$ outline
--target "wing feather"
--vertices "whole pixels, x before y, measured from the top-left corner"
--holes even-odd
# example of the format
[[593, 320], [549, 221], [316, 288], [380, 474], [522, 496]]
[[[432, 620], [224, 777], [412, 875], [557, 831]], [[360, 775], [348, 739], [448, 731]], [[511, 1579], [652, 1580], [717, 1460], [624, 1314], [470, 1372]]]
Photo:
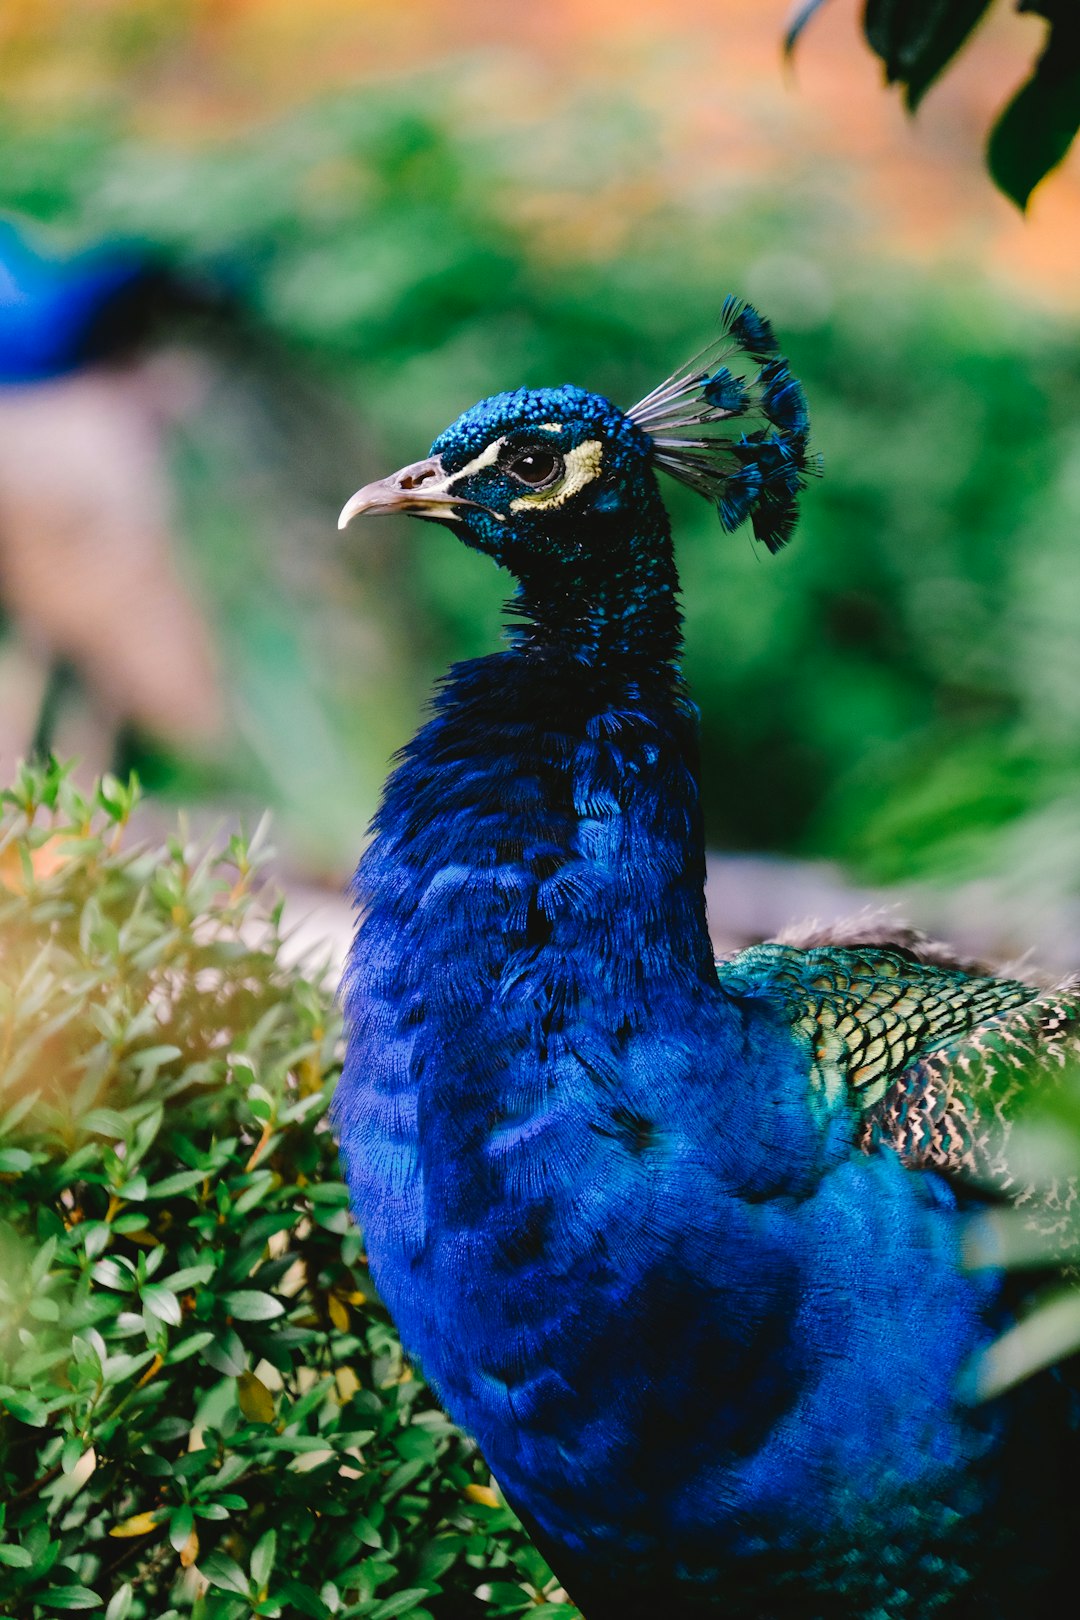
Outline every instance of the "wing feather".
[[829, 1109], [846, 1095], [862, 1112], [875, 1108], [912, 1065], [984, 1023], [1030, 1003], [1038, 994], [1037, 988], [1018, 980], [993, 978], [941, 959], [928, 959], [908, 944], [876, 942], [838, 946], [823, 944], [805, 948], [782, 942], [755, 946], [718, 965], [721, 986], [732, 996], [767, 1000], [808, 1045], [810, 1093]]

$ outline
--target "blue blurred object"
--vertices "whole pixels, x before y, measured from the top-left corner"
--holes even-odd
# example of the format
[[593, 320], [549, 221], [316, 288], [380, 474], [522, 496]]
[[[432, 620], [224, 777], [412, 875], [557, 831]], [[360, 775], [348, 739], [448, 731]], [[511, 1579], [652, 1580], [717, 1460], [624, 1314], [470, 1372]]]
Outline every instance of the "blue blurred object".
[[161, 283], [161, 270], [145, 251], [129, 245], [97, 245], [63, 259], [40, 252], [14, 222], [0, 219], [0, 384], [14, 385], [38, 382], [68, 373], [106, 353], [137, 340], [145, 326], [146, 295]]

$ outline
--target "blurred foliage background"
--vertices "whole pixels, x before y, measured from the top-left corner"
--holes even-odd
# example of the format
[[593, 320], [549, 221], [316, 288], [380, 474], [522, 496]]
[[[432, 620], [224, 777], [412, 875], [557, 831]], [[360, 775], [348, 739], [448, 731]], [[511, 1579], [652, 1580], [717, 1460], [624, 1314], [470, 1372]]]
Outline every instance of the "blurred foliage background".
[[811, 490], [796, 543], [777, 560], [763, 557], [692, 497], [670, 487], [685, 588], [688, 674], [703, 712], [707, 832], [715, 849], [834, 861], [860, 884], [947, 883], [1012, 899], [995, 947], [1041, 943], [1064, 962], [1080, 949], [1080, 283], [1080, 168], [1075, 155], [1037, 191], [1026, 223], [988, 184], [979, 155], [989, 108], [1002, 105], [1045, 25], [999, 7], [911, 124], [881, 90], [878, 67], [858, 39], [854, 1], [825, 8], [787, 76], [780, 61], [785, 5], [748, 0], [560, 4], [531, 10], [427, 0], [400, 9], [335, 0], [104, 0], [8, 6], [0, 32], [0, 211], [39, 252], [64, 256], [95, 242], [127, 243], [194, 297], [163, 301], [134, 344], [45, 381], [0, 386], [0, 742], [11, 757], [39, 733], [92, 768], [135, 765], [156, 791], [206, 808], [271, 802], [291, 868], [339, 888], [357, 849], [391, 753], [414, 728], [432, 681], [449, 661], [493, 646], [506, 581], [442, 533], [395, 521], [334, 535], [335, 512], [358, 484], [421, 454], [446, 422], [487, 391], [574, 380], [629, 404], [705, 338], [728, 289], [762, 303], [806, 383], [827, 476]]

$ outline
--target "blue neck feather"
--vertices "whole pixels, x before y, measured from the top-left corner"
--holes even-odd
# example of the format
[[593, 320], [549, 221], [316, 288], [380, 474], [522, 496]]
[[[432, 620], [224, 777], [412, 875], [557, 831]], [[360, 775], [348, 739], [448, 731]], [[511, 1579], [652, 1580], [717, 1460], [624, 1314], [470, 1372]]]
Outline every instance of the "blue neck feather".
[[524, 652], [542, 653], [552, 667], [604, 669], [604, 689], [611, 692], [619, 681], [656, 677], [670, 691], [677, 686], [676, 662], [681, 650], [681, 618], [677, 598], [677, 579], [669, 524], [654, 480], [643, 495], [639, 491], [629, 513], [616, 486], [593, 516], [589, 546], [568, 545], [562, 553], [549, 551], [537, 560], [526, 551], [519, 557], [509, 556], [519, 579], [519, 592], [509, 607], [512, 643]]

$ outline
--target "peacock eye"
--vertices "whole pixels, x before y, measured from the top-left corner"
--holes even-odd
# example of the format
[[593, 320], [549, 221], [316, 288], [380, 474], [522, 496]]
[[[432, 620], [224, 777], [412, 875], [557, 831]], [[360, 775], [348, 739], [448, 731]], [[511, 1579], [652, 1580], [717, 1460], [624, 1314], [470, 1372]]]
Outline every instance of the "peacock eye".
[[552, 484], [564, 474], [565, 466], [562, 457], [545, 449], [534, 449], [516, 457], [508, 464], [507, 471], [520, 482], [532, 488], [541, 488]]

